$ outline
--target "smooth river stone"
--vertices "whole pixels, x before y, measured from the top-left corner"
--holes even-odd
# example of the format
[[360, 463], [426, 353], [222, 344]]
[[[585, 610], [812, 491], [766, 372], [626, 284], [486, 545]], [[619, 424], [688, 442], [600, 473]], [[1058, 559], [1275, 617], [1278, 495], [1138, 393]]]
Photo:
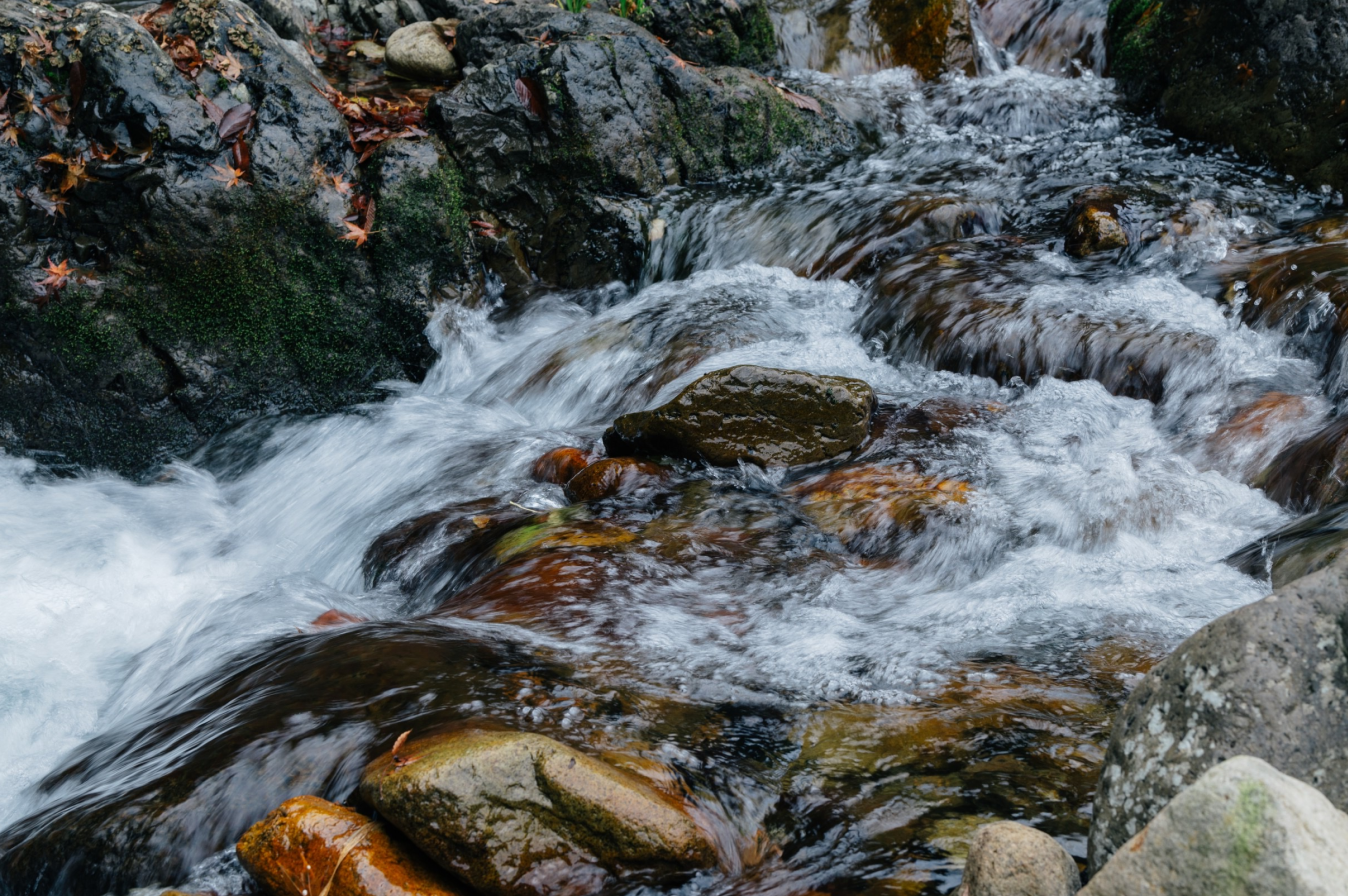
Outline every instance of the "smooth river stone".
[[669, 456], [701, 461], [720, 466], [732, 466], [743, 460], [763, 466], [787, 466], [821, 461], [858, 447], [867, 436], [876, 401], [870, 385], [857, 379], [745, 365], [709, 373], [690, 384], [676, 398], [657, 409], [622, 415], [603, 436], [609, 455]]
[[270, 895], [292, 896], [300, 891], [329, 896], [459, 896], [466, 891], [449, 880], [445, 872], [392, 836], [384, 825], [344, 807], [311, 795], [291, 798], [250, 828], [238, 842], [237, 853], [242, 864]]
[[712, 844], [678, 800], [658, 792], [637, 777], [542, 735], [507, 731], [465, 730], [405, 744], [398, 758], [386, 753], [367, 767], [359, 787], [363, 797], [438, 863], [453, 871], [483, 893], [516, 896], [594, 893], [613, 881], [612, 875], [626, 869], [672, 869], [711, 866], [718, 856]]

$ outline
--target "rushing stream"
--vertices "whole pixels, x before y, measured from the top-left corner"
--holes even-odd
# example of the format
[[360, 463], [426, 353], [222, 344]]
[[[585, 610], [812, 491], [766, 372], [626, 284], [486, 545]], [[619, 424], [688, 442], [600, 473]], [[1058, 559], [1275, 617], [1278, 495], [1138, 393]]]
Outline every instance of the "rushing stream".
[[[246, 742], [194, 801], [176, 845], [222, 893], [238, 875], [213, 837], [270, 809], [278, 790], [349, 796], [354, 763], [411, 719], [490, 717], [602, 750], [682, 782], [745, 859], [683, 885], [687, 892], [947, 892], [957, 883], [966, 835], [986, 817], [1022, 817], [1055, 835], [1080, 857], [1108, 720], [1139, 673], [1201, 624], [1268, 592], [1221, 559], [1291, 517], [1248, 483], [1251, 472], [1328, 415], [1319, 372], [1282, 333], [1250, 328], [1216, 299], [1228, 256], [1323, 214], [1328, 200], [1211, 148], [1185, 144], [1123, 111], [1098, 69], [1099, 35], [1082, 22], [1103, 3], [1043, 3], [1034, 27], [1057, 27], [1061, 46], [1028, 41], [1025, 22], [985, 4], [982, 75], [921, 83], [907, 70], [877, 70], [857, 21], [804, 8], [778, 15], [789, 63], [830, 69], [796, 75], [862, 126], [863, 149], [827, 165], [716, 190], [682, 189], [663, 199], [664, 236], [655, 243], [640, 288], [536, 296], [525, 308], [441, 309], [429, 329], [441, 357], [424, 384], [390, 383], [387, 401], [338, 416], [253, 421], [143, 483], [97, 473], [56, 480], [27, 460], [0, 456], [0, 824], [35, 831], [60, 810], [116, 804], [196, 761], [205, 743]], [[782, 497], [792, 483], [781, 470], [678, 471], [681, 505], [623, 501], [595, 515], [642, 534], [637, 547], [593, 548], [597, 580], [507, 582], [504, 591], [446, 603], [439, 587], [367, 583], [361, 560], [374, 538], [402, 521], [459, 502], [490, 498], [538, 511], [566, 506], [561, 488], [530, 479], [532, 460], [557, 445], [593, 446], [614, 415], [663, 402], [700, 374], [742, 362], [863, 378], [890, 409], [926, 408], [926, 423], [869, 449], [871, 460], [966, 484], [968, 494], [903, 542], [853, 552], [806, 530]], [[1147, 202], [1149, 235], [1121, 255], [1075, 261], [1062, 252], [1062, 216], [1073, 193], [1094, 183], [1128, 187]], [[1271, 390], [1304, 397], [1301, 414], [1241, 440], [1213, 436], [1234, 412]], [[444, 640], [502, 650], [498, 674], [475, 678], [413, 663]], [[987, 357], [1072, 358], [1091, 378], [1020, 380]], [[372, 622], [317, 631], [308, 623], [332, 608]], [[284, 732], [248, 728], [271, 701]], [[369, 664], [369, 683], [356, 682], [337, 656]]]

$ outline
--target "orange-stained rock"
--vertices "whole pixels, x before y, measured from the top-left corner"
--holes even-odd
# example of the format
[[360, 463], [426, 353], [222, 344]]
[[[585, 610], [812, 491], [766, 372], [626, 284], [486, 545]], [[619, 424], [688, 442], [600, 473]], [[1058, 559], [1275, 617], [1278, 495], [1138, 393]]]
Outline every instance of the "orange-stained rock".
[[574, 616], [585, 616], [588, 604], [599, 596], [611, 582], [622, 579], [623, 570], [611, 558], [598, 553], [582, 551], [558, 551], [520, 557], [495, 570], [456, 594], [436, 611], [442, 614], [485, 621], [527, 625], [560, 631], [564, 630], [566, 622]]
[[[1314, 356], [1328, 359], [1336, 353], [1348, 326], [1348, 242], [1329, 242], [1292, 248], [1259, 258], [1235, 273], [1226, 295], [1228, 301], [1239, 304], [1239, 314], [1245, 323], [1296, 334], [1298, 342]], [[1327, 301], [1329, 314], [1323, 310]]]
[[275, 896], [293, 896], [306, 891], [312, 896], [459, 896], [467, 891], [382, 824], [351, 810], [311, 795], [291, 798], [244, 833], [236, 848], [240, 861], [266, 892]]
[[1273, 454], [1290, 440], [1304, 433], [1323, 412], [1322, 402], [1307, 396], [1270, 392], [1238, 410], [1205, 439], [1204, 449], [1211, 465], [1228, 473], [1234, 473], [1248, 482], [1257, 476], [1273, 458]]
[[586, 468], [591, 463], [589, 454], [581, 449], [573, 447], [564, 447], [551, 450], [537, 459], [532, 466], [531, 475], [535, 481], [564, 485], [578, 473]]
[[802, 511], [822, 530], [836, 537], [849, 549], [867, 556], [880, 556], [895, 550], [906, 536], [921, 531], [929, 514], [945, 505], [966, 502], [969, 490], [966, 482], [924, 476], [910, 469], [874, 464], [857, 464], [828, 472], [793, 485], [786, 491], [799, 499]]
[[330, 609], [311, 621], [310, 625], [317, 628], [323, 628], [369, 621], [361, 617], [334, 609]]
[[634, 541], [637, 537], [633, 532], [603, 520], [593, 520], [582, 517], [583, 508], [562, 508], [537, 517], [532, 521], [507, 533], [492, 547], [492, 555], [498, 563], [503, 564], [519, 557], [560, 550], [611, 548]]
[[584, 468], [565, 484], [565, 492], [568, 500], [575, 502], [588, 502], [630, 494], [643, 489], [658, 487], [668, 479], [669, 471], [657, 464], [630, 457], [620, 457], [601, 460]]
[[1124, 208], [1126, 197], [1109, 187], [1090, 187], [1074, 196], [1068, 211], [1065, 250], [1069, 255], [1080, 258], [1101, 252], [1128, 247], [1131, 242], [1129, 230], [1124, 221]]

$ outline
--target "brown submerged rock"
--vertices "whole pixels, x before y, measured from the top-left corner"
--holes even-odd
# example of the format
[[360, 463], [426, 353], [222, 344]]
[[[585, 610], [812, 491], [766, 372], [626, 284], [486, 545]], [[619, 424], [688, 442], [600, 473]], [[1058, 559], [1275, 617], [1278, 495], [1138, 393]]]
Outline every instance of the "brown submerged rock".
[[1067, 215], [1067, 229], [1065, 241], [1065, 251], [1074, 257], [1083, 258], [1097, 253], [1128, 247], [1132, 241], [1124, 221], [1122, 209], [1125, 199], [1123, 195], [1108, 187], [1091, 187], [1074, 196]]
[[536, 481], [564, 485], [577, 474], [588, 466], [591, 461], [590, 456], [580, 448], [570, 447], [560, 447], [552, 450], [539, 457], [534, 463], [531, 469], [531, 476]]
[[441, 869], [393, 837], [382, 823], [315, 796], [300, 796], [287, 801], [246, 832], [237, 845], [238, 859], [271, 896], [292, 896], [301, 891], [329, 896], [459, 896], [466, 891], [453, 883]]
[[1348, 498], [1348, 418], [1340, 418], [1331, 422], [1310, 438], [1292, 445], [1282, 451], [1256, 479], [1253, 484], [1264, 489], [1269, 498], [1295, 511], [1315, 510]]
[[467, 730], [412, 742], [404, 747], [401, 761], [386, 753], [366, 767], [360, 794], [434, 859], [484, 893], [511, 896], [595, 893], [625, 869], [708, 867], [716, 862], [716, 850], [682, 805], [638, 778], [542, 735], [504, 731]]
[[904, 538], [924, 528], [929, 515], [945, 505], [965, 503], [970, 489], [966, 482], [925, 476], [911, 469], [873, 464], [862, 464], [838, 469], [806, 480], [791, 487], [787, 493], [800, 499], [801, 511], [822, 530], [836, 537], [849, 549], [868, 556], [881, 555], [893, 550]]
[[866, 438], [876, 401], [871, 387], [861, 380], [752, 366], [740, 366], [710, 373], [693, 382], [670, 402], [654, 410], [622, 415], [604, 435], [605, 445], [611, 455], [673, 456], [729, 467], [744, 459], [763, 466], [792, 465], [821, 461], [857, 447]]
[[888, 47], [891, 66], [912, 66], [924, 80], [932, 80], [948, 71], [960, 71], [969, 76], [977, 75], [977, 61], [968, 0], [871, 0], [870, 13]]
[[589, 502], [633, 493], [643, 489], [658, 487], [668, 479], [668, 471], [657, 464], [628, 457], [602, 459], [577, 473], [565, 486], [566, 497], [573, 502]]

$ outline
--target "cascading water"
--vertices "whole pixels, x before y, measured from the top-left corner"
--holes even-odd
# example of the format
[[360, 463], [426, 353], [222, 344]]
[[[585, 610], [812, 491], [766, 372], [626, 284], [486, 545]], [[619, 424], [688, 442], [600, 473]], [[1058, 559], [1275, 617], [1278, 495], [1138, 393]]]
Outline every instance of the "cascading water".
[[[792, 180], [675, 192], [660, 213], [667, 222], [639, 289], [548, 295], [511, 314], [443, 307], [429, 327], [441, 358], [423, 385], [390, 384], [386, 402], [332, 417], [255, 421], [141, 484], [98, 473], [55, 480], [24, 459], [0, 457], [0, 814], [17, 844], [65, 812], [97, 813], [197, 764], [204, 744], [229, 742], [289, 692], [315, 698], [286, 708], [287, 734], [244, 736], [254, 747], [208, 769], [226, 821], [179, 818], [174, 848], [194, 862], [220, 850], [220, 832], [256, 813], [237, 777], [291, 781], [341, 799], [352, 783], [343, 758], [366, 749], [387, 726], [370, 693], [326, 704], [322, 683], [285, 692], [286, 676], [339, 655], [351, 634], [315, 632], [308, 622], [331, 608], [387, 625], [438, 611], [408, 638], [478, 639], [535, 657], [451, 698], [443, 673], [398, 667], [389, 691], [590, 743], [634, 745], [665, 758], [738, 836], [766, 826], [781, 851], [758, 868], [699, 876], [688, 891], [797, 893], [832, 885], [859, 890], [944, 891], [955, 878], [971, 819], [1039, 807], [1045, 827], [1079, 849], [1108, 716], [1138, 669], [1209, 619], [1263, 595], [1268, 587], [1221, 562], [1228, 553], [1285, 522], [1288, 514], [1240, 480], [1251, 456], [1268, 457], [1328, 414], [1314, 367], [1278, 333], [1249, 328], [1213, 300], [1213, 267], [1235, 247], [1320, 214], [1324, 200], [1206, 148], [1186, 145], [1121, 111], [1089, 57], [1070, 80], [1028, 70], [1010, 52], [1005, 71], [922, 84], [902, 70], [843, 79], [798, 72], [869, 134], [864, 151]], [[879, 463], [919, 464], [924, 475], [967, 483], [968, 498], [880, 559], [854, 556], [804, 531], [783, 502], [784, 473], [750, 468], [701, 474], [699, 513], [724, 530], [774, 533], [721, 551], [663, 554], [645, 508], [614, 517], [648, 539], [597, 598], [524, 617], [495, 603], [439, 606], [446, 594], [366, 585], [360, 563], [373, 538], [402, 521], [456, 503], [489, 497], [537, 511], [565, 506], [562, 489], [530, 480], [530, 462], [556, 445], [593, 445], [614, 415], [660, 403], [700, 374], [742, 362], [865, 378], [890, 408], [943, 400], [984, 411]], [[1061, 215], [1072, 192], [1096, 183], [1128, 185], [1154, 198], [1156, 231], [1118, 259], [1073, 261], [1061, 253]], [[1303, 417], [1237, 446], [1211, 441], [1220, 421], [1272, 389], [1306, 397]], [[1089, 368], [1027, 383], [997, 358], [1030, 356]], [[952, 346], [914, 337], [932, 316], [964, 341]], [[644, 694], [605, 716], [583, 694]], [[200, 881], [236, 880], [220, 857], [198, 870]], [[1151, 371], [1141, 387], [1116, 374], [1129, 359]], [[903, 756], [913, 761], [879, 770], [875, 755]], [[691, 722], [656, 718], [675, 705]], [[923, 753], [927, 735], [946, 759]], [[342, 714], [366, 706], [360, 725]]]

